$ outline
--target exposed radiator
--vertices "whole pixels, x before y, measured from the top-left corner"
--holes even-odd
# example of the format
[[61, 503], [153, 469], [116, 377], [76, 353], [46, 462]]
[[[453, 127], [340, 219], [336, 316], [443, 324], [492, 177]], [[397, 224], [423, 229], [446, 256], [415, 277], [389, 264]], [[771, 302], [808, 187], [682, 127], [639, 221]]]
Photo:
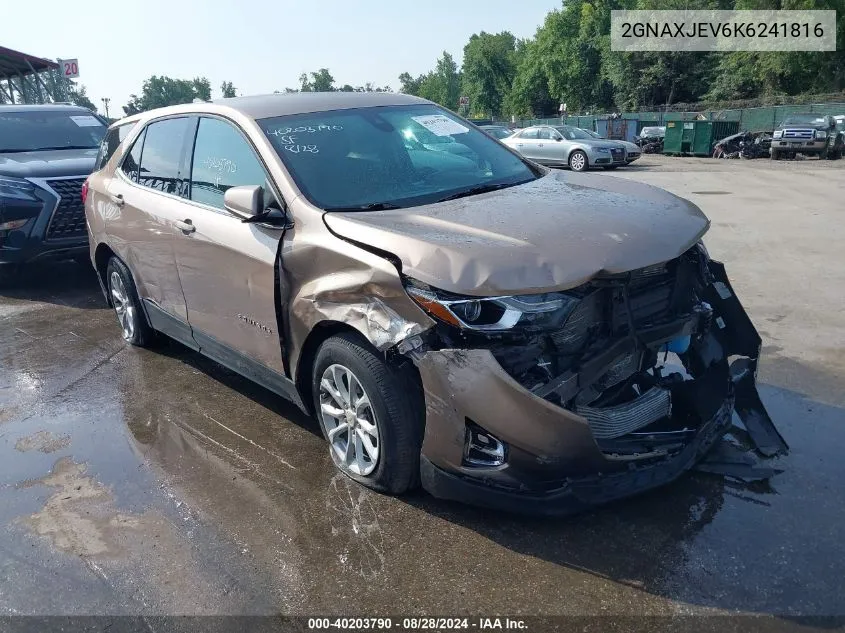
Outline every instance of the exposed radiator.
[[585, 406], [577, 406], [574, 411], [587, 420], [595, 438], [600, 439], [614, 439], [642, 428], [660, 419], [671, 415], [671, 395], [668, 390], [658, 387], [654, 387], [644, 394], [632, 401], [619, 405], [600, 408]]

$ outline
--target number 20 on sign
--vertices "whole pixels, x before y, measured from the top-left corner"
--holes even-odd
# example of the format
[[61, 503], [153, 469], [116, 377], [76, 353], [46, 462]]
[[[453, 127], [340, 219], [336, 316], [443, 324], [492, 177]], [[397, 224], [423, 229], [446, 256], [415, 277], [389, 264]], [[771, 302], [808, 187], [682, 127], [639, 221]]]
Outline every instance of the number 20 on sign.
[[61, 76], [65, 78], [70, 79], [79, 77], [79, 68], [78, 59], [67, 59], [63, 60], [59, 60]]

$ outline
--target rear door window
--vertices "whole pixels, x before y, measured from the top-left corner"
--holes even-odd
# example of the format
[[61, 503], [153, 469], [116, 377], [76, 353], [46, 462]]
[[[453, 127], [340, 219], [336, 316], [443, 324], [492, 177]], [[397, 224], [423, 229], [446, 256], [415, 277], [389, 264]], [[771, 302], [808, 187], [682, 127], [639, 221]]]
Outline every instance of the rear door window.
[[136, 140], [120, 166], [120, 170], [131, 180], [137, 183], [139, 174], [139, 168], [146, 132], [144, 129]]
[[229, 123], [216, 118], [200, 118], [193, 155], [191, 178], [190, 199], [223, 210], [224, 206], [223, 200], [225, 192], [232, 187], [246, 185], [264, 186], [267, 177], [264, 168], [250, 144], [239, 130]]
[[196, 120], [192, 117], [180, 117], [153, 122], [147, 127], [140, 164], [138, 181], [140, 185], [177, 196], [187, 197], [188, 185], [188, 177], [184, 159], [187, 145], [192, 140]]
[[128, 135], [131, 130], [135, 128], [136, 122], [132, 122], [114, 127], [108, 130], [101, 143], [95, 164], [94, 171], [100, 170], [111, 158], [121, 143]]
[[530, 128], [525, 130], [520, 133], [519, 138], [524, 139], [539, 139], [539, 132], [537, 128]]

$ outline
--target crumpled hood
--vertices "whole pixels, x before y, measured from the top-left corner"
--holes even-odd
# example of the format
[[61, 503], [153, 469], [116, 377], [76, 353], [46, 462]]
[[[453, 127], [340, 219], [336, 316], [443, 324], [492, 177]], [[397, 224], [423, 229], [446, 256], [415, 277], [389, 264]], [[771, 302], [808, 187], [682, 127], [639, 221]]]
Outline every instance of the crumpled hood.
[[98, 151], [98, 148], [89, 149], [47, 150], [43, 151], [0, 153], [0, 175], [22, 178], [44, 178], [89, 175], [93, 169]]
[[608, 176], [555, 171], [533, 182], [482, 195], [408, 209], [366, 212], [329, 212], [323, 216], [328, 227], [338, 236], [394, 254], [401, 260], [403, 274], [443, 290], [474, 296], [538, 293], [575, 287], [602, 273], [620, 273], [660, 263], [679, 256], [699, 240], [709, 227], [709, 221], [694, 204], [658, 188]]

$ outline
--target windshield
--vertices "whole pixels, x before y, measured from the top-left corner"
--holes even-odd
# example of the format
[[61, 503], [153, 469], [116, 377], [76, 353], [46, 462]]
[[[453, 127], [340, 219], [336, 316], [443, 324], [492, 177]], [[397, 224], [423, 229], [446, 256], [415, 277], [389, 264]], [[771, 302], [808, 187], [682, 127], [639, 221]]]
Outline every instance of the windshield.
[[372, 209], [414, 206], [527, 182], [540, 176], [526, 162], [479, 130], [438, 107], [431, 105], [360, 108], [284, 116], [258, 120], [259, 124], [303, 193], [316, 206], [329, 210]]
[[590, 134], [578, 128], [563, 126], [555, 128], [563, 135], [563, 137], [568, 140], [585, 140], [594, 138]]
[[97, 149], [107, 129], [100, 120], [92, 114], [81, 111], [33, 111], [5, 112], [0, 109], [0, 152], [20, 152], [62, 149]]
[[597, 138], [601, 139], [603, 137], [596, 132], [588, 130], [580, 129], [582, 131], [594, 138]]
[[781, 125], [815, 125], [813, 126], [822, 125], [827, 125], [826, 117], [822, 115], [804, 114], [797, 114], [795, 115], [791, 115], [786, 118]]

